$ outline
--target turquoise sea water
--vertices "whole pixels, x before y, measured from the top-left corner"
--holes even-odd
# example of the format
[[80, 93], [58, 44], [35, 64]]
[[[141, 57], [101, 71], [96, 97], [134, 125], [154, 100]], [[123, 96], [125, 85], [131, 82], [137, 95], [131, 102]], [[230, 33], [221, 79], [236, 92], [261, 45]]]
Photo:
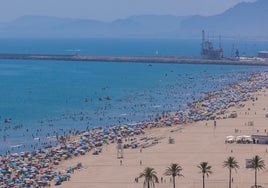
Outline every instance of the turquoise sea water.
[[[202, 97], [204, 92], [219, 90], [225, 87], [229, 84], [237, 82], [241, 79], [246, 79], [251, 73], [268, 70], [268, 67], [227, 65], [191, 65], [157, 64], [143, 63], [89, 62], [42, 61], [18, 60], [0, 60], [0, 138], [1, 142], [0, 153], [4, 153], [8, 150], [15, 152], [26, 150], [36, 149], [54, 141], [56, 136], [95, 127], [135, 123], [142, 121], [152, 121], [159, 114], [165, 111], [175, 111], [184, 110], [188, 103], [195, 101]], [[200, 40], [175, 40], [167, 39], [163, 40], [143, 39], [118, 40], [112, 39], [88, 39], [86, 40], [0, 40], [0, 52], [5, 53], [9, 52], [16, 53], [40, 53], [71, 54], [75, 53], [92, 55], [154, 55], [156, 50], [161, 55], [174, 56], [172, 55], [199, 56]], [[255, 55], [260, 50], [268, 49], [268, 42], [248, 41], [245, 50], [245, 54]], [[229, 40], [224, 45], [231, 44]]]

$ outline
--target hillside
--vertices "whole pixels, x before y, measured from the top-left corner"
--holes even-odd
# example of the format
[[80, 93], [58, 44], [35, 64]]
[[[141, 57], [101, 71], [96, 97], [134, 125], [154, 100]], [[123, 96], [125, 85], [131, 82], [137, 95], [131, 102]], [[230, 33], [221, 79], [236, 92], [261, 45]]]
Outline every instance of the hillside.
[[207, 17], [195, 15], [195, 16], [182, 17], [169, 15], [140, 15], [132, 16], [128, 18], [115, 20], [111, 22], [104, 22], [96, 20], [84, 19], [61, 18], [41, 16], [27, 16], [21, 17], [11, 22], [5, 23], [0, 23], [0, 38], [88, 38], [97, 37], [120, 38], [175, 38], [196, 37], [200, 37], [201, 33], [203, 29], [214, 35], [218, 35], [220, 34], [225, 37], [239, 37], [268, 38], [268, 24], [266, 24], [266, 20], [268, 17], [268, 0], [259, 0], [253, 3], [241, 3], [228, 10], [221, 14]]
[[268, 0], [259, 0], [254, 3], [241, 3], [219, 15], [211, 16], [207, 17], [199, 16], [194, 16], [184, 20], [181, 23], [181, 34], [186, 34], [194, 36], [199, 34], [200, 30], [204, 29], [214, 34], [220, 34], [232, 37], [236, 36], [245, 37], [268, 37], [268, 24], [266, 24], [266, 20], [268, 17]]

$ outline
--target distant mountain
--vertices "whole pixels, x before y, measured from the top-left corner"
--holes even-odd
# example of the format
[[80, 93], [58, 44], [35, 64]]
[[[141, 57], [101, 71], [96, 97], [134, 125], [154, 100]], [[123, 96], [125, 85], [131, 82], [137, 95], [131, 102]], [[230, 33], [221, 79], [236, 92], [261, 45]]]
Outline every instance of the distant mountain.
[[25, 16], [17, 19], [12, 22], [6, 23], [0, 23], [0, 38], [7, 38], [14, 37], [23, 38], [27, 37], [60, 38], [70, 38], [98, 37], [149, 37], [153, 38], [164, 37], [175, 37], [179, 30], [179, 26], [180, 22], [185, 17], [180, 17], [164, 15], [163, 16], [149, 15], [141, 15], [137, 16], [133, 16], [126, 19], [120, 19], [110, 22], [104, 22], [95, 20], [83, 19], [77, 19], [59, 18], [40, 16]]
[[216, 35], [220, 34], [225, 37], [263, 37], [268, 38], [268, 25], [266, 21], [268, 17], [268, 0], [259, 0], [253, 3], [241, 3], [219, 15], [211, 16], [197, 16], [181, 17], [169, 15], [137, 15], [124, 19], [120, 19], [110, 22], [106, 22], [88, 19], [82, 19], [60, 18], [40, 16], [25, 16], [8, 23], [0, 23], [0, 38], [85, 38], [98, 37], [121, 38], [131, 37], [134, 38], [167, 38], [200, 37], [201, 34], [201, 30], [205, 30], [211, 34]]
[[181, 33], [182, 35], [186, 34], [194, 36], [200, 36], [200, 31], [203, 29], [209, 31], [209, 33], [218, 35], [220, 34], [225, 36], [236, 37], [236, 36], [243, 37], [268, 37], [268, 26], [267, 22], [268, 14], [268, 0], [259, 0], [253, 3], [248, 3], [244, 2], [238, 4], [232, 8], [219, 15], [211, 16], [207, 17], [201, 16], [193, 16], [182, 21], [180, 27], [181, 25]]

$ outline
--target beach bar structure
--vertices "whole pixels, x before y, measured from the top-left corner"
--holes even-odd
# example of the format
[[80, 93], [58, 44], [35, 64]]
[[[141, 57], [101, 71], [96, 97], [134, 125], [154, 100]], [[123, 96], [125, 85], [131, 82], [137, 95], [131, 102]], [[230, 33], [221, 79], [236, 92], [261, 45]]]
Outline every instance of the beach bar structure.
[[268, 144], [268, 135], [252, 135], [251, 137], [254, 141], [255, 139], [255, 143], [262, 144]]
[[245, 162], [245, 167], [248, 168], [252, 168], [252, 166], [251, 159], [246, 159]]

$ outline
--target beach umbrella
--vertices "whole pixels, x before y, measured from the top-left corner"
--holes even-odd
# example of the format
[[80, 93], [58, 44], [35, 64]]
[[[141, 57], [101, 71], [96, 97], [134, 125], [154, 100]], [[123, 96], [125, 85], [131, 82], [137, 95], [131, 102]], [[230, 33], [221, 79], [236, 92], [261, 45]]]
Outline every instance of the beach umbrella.
[[88, 146], [84, 145], [83, 144], [82, 149], [86, 150], [87, 148], [88, 150]]
[[82, 134], [84, 136], [90, 136], [90, 133], [87, 131]]
[[8, 179], [7, 181], [9, 184], [13, 182], [13, 179], [9, 178], [11, 179]]
[[63, 176], [67, 178], [71, 177], [70, 176], [70, 174], [68, 173], [64, 173]]

